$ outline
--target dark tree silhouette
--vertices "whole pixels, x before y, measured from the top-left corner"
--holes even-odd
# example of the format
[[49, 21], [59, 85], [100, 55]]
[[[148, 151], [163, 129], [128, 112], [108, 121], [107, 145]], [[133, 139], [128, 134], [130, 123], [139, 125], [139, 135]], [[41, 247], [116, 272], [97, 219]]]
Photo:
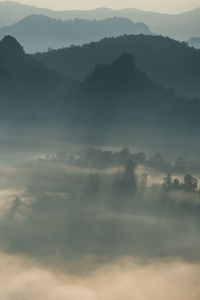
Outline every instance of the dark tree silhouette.
[[186, 176], [185, 174], [184, 181], [184, 187], [185, 191], [190, 192], [195, 192], [197, 190], [198, 186], [198, 180], [190, 175], [191, 174], [187, 174]]
[[164, 189], [168, 190], [171, 189], [172, 185], [172, 181], [171, 174], [167, 174], [166, 178], [165, 176], [164, 178], [163, 185]]
[[126, 203], [128, 204], [133, 202], [133, 198], [135, 194], [137, 186], [137, 181], [135, 171], [136, 163], [130, 160], [126, 163], [126, 165], [123, 174], [117, 176], [114, 182], [112, 192], [112, 197], [115, 203], [117, 203], [120, 207], [120, 204], [124, 206], [124, 202], [128, 202]]
[[180, 188], [180, 182], [176, 177], [173, 181], [172, 187], [174, 187], [172, 188], [176, 190]]

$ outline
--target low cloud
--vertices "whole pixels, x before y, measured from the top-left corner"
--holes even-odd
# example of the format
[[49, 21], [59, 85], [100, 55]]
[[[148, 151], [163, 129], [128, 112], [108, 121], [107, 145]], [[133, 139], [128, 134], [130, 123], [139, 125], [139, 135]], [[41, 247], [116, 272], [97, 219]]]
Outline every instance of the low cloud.
[[199, 300], [200, 296], [200, 265], [195, 265], [179, 262], [156, 262], [146, 265], [138, 263], [131, 259], [125, 259], [115, 265], [105, 265], [100, 269], [83, 277], [79, 276], [72, 276], [67, 273], [62, 273], [52, 269], [48, 270], [43, 268], [38, 265], [33, 267], [33, 263], [23, 258], [11, 257], [7, 255], [1, 254], [0, 259], [1, 265], [0, 278], [1, 276], [0, 287], [1, 300], [67, 300], [119, 300], [123, 299], [130, 300], [147, 300], [151, 299], [158, 300]]

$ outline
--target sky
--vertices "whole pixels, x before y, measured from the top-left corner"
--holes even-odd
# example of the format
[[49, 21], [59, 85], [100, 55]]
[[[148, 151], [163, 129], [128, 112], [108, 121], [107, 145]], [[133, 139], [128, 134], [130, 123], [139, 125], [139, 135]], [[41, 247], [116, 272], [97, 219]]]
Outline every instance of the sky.
[[66, 9], [90, 9], [100, 7], [108, 7], [118, 9], [125, 7], [132, 7], [144, 10], [149, 10], [159, 12], [172, 13], [176, 13], [193, 9], [200, 6], [200, 0], [83, 0], [41, 0], [16, 0], [16, 2], [42, 7], [46, 7], [48, 8], [61, 10]]

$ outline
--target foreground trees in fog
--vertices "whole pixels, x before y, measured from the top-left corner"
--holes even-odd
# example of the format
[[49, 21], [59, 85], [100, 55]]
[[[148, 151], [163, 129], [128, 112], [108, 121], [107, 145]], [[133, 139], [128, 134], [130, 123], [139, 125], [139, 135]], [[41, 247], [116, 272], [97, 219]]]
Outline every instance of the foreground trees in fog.
[[166, 190], [169, 190], [173, 189], [178, 190], [178, 189], [182, 190], [186, 192], [197, 192], [198, 190], [198, 180], [194, 177], [192, 175], [188, 174], [185, 175], [184, 178], [183, 182], [180, 182], [180, 180], [178, 178], [172, 179], [172, 175], [171, 174], [167, 174], [165, 178], [164, 176], [162, 187]]

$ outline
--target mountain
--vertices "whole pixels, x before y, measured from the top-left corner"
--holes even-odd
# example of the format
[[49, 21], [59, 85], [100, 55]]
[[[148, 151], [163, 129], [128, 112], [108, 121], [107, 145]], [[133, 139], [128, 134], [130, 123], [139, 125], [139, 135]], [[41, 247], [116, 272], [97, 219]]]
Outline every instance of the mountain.
[[151, 31], [155, 33], [181, 40], [186, 40], [193, 36], [200, 36], [200, 28], [199, 24], [200, 14], [200, 8], [195, 9], [184, 13], [176, 14], [164, 14], [158, 13], [139, 10], [133, 8], [129, 8], [118, 10], [114, 10], [107, 8], [100, 8], [92, 10], [54, 11], [52, 10], [39, 8], [26, 5], [18, 4], [20, 3], [5, 1], [7, 2], [0, 2], [0, 28], [14, 23], [29, 15], [35, 14], [44, 15], [54, 18], [64, 20], [77, 18], [92, 19], [100, 19], [111, 18], [115, 16], [120, 17], [128, 18], [136, 22], [141, 22], [147, 24]]
[[71, 128], [76, 127], [83, 138], [93, 143], [97, 143], [103, 141], [107, 138], [111, 141], [116, 140], [119, 142], [126, 142], [132, 139], [138, 144], [146, 143], [145, 139], [152, 139], [158, 143], [162, 143], [164, 136], [166, 140], [178, 140], [182, 139], [186, 141], [190, 138], [196, 139], [199, 133], [199, 126], [200, 100], [181, 96], [173, 90], [164, 88], [138, 69], [135, 64], [134, 56], [129, 53], [124, 53], [110, 64], [99, 64], [94, 69], [80, 85], [76, 91], [75, 97], [68, 101], [62, 111], [63, 116], [62, 119], [69, 123]]
[[125, 34], [150, 34], [151, 32], [145, 24], [139, 23], [134, 23], [128, 19], [115, 17], [113, 18], [102, 20], [93, 20], [93, 21], [81, 19], [77, 19], [65, 21], [55, 19], [42, 15], [31, 15], [12, 25], [0, 29], [0, 37], [7, 35], [11, 35], [13, 36], [22, 43], [26, 51], [29, 52], [45, 51], [49, 48], [56, 48], [69, 46], [72, 44], [81, 44], [93, 41], [97, 41], [105, 37], [118, 36]]
[[190, 45], [190, 46], [195, 48], [200, 49], [200, 37], [193, 37], [191, 38], [186, 42]]
[[200, 35], [199, 18], [200, 20], [200, 8], [194, 9], [194, 10], [178, 14], [167, 14], [151, 12], [143, 11], [132, 8], [127, 8], [129, 9], [124, 9], [116, 11], [112, 11], [112, 15], [125, 17], [138, 22], [138, 21], [143, 22], [149, 26], [152, 32], [173, 38], [179, 40], [185, 40], [192, 36], [196, 35]]
[[19, 44], [17, 40], [11, 36], [5, 36], [0, 42], [0, 76], [1, 80], [0, 87], [0, 102], [1, 108], [0, 113], [2, 122], [5, 118], [18, 119], [28, 118], [28, 116], [39, 118], [48, 114], [52, 115], [53, 107], [58, 106], [63, 94], [63, 90], [67, 89], [68, 93], [73, 85], [72, 81], [68, 79], [58, 72], [53, 70], [49, 70], [44, 64], [35, 60], [29, 55], [25, 54], [23, 47]]
[[[90, 123], [95, 129], [95, 125], [100, 126], [103, 124], [111, 124], [116, 127], [125, 126], [132, 128], [136, 126], [137, 127], [156, 126], [157, 122], [164, 126], [167, 117], [169, 122], [169, 115], [167, 112], [175, 102], [176, 94], [166, 90], [158, 84], [148, 78], [146, 74], [138, 70], [135, 65], [134, 56], [129, 53], [124, 53], [110, 64], [103, 64], [97, 65], [93, 71], [82, 84], [79, 106], [81, 113], [78, 119], [80, 120], [84, 113], [85, 115], [84, 120]], [[163, 114], [165, 110], [165, 118]], [[162, 120], [160, 117], [162, 114]]]
[[191, 138], [197, 139], [199, 132], [199, 126], [200, 100], [181, 96], [173, 90], [164, 88], [149, 77], [136, 66], [134, 56], [130, 53], [124, 53], [108, 64], [98, 64], [86, 78], [83, 82], [69, 80], [58, 72], [48, 68], [42, 63], [36, 61], [33, 56], [27, 55], [16, 39], [7, 35], [0, 43], [0, 118], [1, 125], [8, 122], [16, 126], [36, 128], [40, 131], [44, 126], [57, 135], [63, 134], [74, 141], [86, 140], [93, 143], [105, 141], [105, 134], [110, 141], [127, 142], [134, 137], [134, 141], [138, 144], [146, 143], [146, 139], [153, 138], [156, 143], [162, 143], [162, 136], [167, 136], [187, 140]]
[[14, 23], [19, 21], [27, 16], [34, 14], [40, 14], [49, 15], [51, 12], [51, 10], [45, 9], [40, 8], [32, 6], [22, 4], [12, 1], [3, 1], [1, 2], [0, 3], [0, 27], [8, 26]]
[[190, 96], [196, 96], [200, 97], [200, 67], [200, 52], [191, 48], [184, 42], [181, 43], [171, 39], [158, 36], [131, 35], [121, 37], [104, 39], [99, 42], [87, 44], [80, 47], [72, 47], [44, 53], [38, 53], [33, 57], [43, 62], [51, 68], [57, 69], [69, 77], [74, 79], [83, 80], [94, 68], [98, 63], [110, 63], [123, 53], [130, 52], [135, 55], [135, 62], [137, 67], [145, 72], [154, 80], [168, 88], [174, 88], [181, 93]]

